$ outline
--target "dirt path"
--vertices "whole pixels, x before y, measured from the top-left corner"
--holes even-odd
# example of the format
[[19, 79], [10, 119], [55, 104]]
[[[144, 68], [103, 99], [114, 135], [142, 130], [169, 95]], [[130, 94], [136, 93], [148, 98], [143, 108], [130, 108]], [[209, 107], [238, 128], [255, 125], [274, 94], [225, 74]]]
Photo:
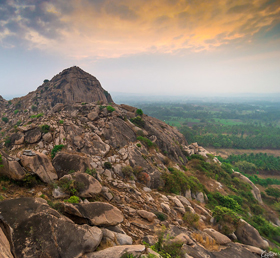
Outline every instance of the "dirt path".
[[206, 147], [207, 150], [215, 155], [219, 155], [224, 158], [226, 158], [230, 155], [233, 154], [237, 155], [246, 153], [266, 153], [272, 155], [276, 157], [280, 156], [280, 150], [262, 149], [253, 149], [255, 150], [249, 149], [229, 149], [223, 148], [215, 149], [217, 148]]

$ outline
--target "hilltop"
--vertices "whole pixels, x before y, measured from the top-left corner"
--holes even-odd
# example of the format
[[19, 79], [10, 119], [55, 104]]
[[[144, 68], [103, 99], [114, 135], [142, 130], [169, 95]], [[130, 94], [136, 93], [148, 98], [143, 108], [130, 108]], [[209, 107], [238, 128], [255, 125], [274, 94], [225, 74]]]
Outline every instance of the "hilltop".
[[[71, 67], [54, 76], [50, 81], [46, 81], [34, 91], [23, 97], [14, 99], [8, 102], [0, 98], [1, 123], [0, 196], [0, 257], [133, 257], [124, 254], [131, 253], [139, 257], [193, 257], [259, 257], [264, 250], [277, 247], [279, 241], [277, 237], [279, 224], [278, 215], [263, 204], [260, 190], [248, 179], [217, 160], [211, 153], [195, 143], [189, 143], [177, 129], [143, 113], [141, 109], [123, 104], [117, 105], [96, 78], [77, 67]], [[254, 228], [260, 222], [276, 231], [270, 234]], [[266, 216], [265, 222], [261, 221], [261, 215]]]

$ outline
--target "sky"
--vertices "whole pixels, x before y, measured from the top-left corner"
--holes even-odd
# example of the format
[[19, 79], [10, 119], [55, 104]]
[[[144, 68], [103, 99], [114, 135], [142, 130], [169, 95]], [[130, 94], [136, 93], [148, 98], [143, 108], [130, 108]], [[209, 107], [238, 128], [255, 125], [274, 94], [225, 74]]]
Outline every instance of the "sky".
[[108, 92], [133, 93], [156, 95], [220, 94], [249, 93], [269, 93], [280, 92], [280, 0], [132, 0], [5, 0], [0, 0], [0, 94], [7, 99], [13, 96], [22, 96], [42, 85], [44, 79], [50, 79], [64, 69], [75, 65], [95, 76]]

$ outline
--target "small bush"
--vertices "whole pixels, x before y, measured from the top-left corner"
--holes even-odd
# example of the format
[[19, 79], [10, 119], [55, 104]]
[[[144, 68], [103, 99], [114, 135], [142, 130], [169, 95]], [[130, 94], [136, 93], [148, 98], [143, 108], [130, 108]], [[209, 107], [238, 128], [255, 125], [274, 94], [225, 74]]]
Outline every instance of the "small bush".
[[10, 147], [12, 146], [12, 142], [10, 137], [7, 137], [4, 142], [5, 147], [9, 148]]
[[183, 221], [187, 223], [190, 226], [195, 226], [196, 228], [198, 227], [199, 215], [195, 213], [190, 212], [186, 212], [183, 217]]
[[138, 143], [135, 145], [140, 148], [142, 146], [140, 145], [142, 144]]
[[143, 114], [143, 113], [142, 109], [137, 109], [136, 112], [137, 115], [142, 116]]
[[43, 116], [45, 114], [42, 113], [40, 113], [36, 115], [31, 115], [30, 118], [39, 118]]
[[64, 123], [64, 120], [60, 120], [59, 123], [62, 124]]
[[45, 134], [49, 132], [50, 128], [50, 126], [46, 124], [42, 125], [40, 129], [42, 133], [46, 133]]
[[216, 220], [216, 221], [220, 223], [222, 227], [222, 233], [228, 235], [232, 233], [236, 230], [237, 225], [240, 218], [235, 212], [228, 208], [219, 206], [216, 206], [213, 212], [213, 216]]
[[168, 218], [167, 215], [163, 214], [165, 213], [158, 212], [153, 213], [155, 214], [160, 221], [164, 221]]
[[122, 172], [124, 176], [124, 177], [128, 177], [128, 178], [133, 174], [133, 170], [131, 166], [127, 165], [129, 166], [126, 166], [122, 168]]
[[14, 114], [16, 114], [20, 111], [18, 109], [14, 111]]
[[144, 143], [149, 147], [152, 147], [154, 145], [152, 141], [145, 137], [139, 136], [138, 135], [137, 140], [138, 140]]
[[91, 169], [87, 168], [85, 172], [86, 173], [92, 176], [95, 176], [96, 174], [96, 169]]
[[112, 164], [109, 162], [104, 162], [104, 167], [107, 169], [111, 169], [112, 168]]
[[46, 79], [42, 82], [47, 83], [50, 81], [47, 79]]
[[132, 118], [131, 117], [130, 121], [137, 126], [143, 128], [145, 126], [145, 122], [140, 116], [136, 116], [138, 117]]
[[63, 145], [55, 145], [51, 152], [51, 158], [53, 159], [58, 151], [62, 150], [62, 148], [66, 147]]
[[3, 161], [1, 153], [0, 156], [0, 167], [3, 167]]
[[111, 112], [115, 111], [115, 107], [114, 109], [113, 107], [109, 105], [108, 107], [107, 105], [107, 111], [111, 113]]
[[2, 117], [2, 121], [6, 123], [8, 123], [9, 119], [6, 117]]
[[79, 197], [78, 197], [74, 195], [75, 196], [71, 196], [69, 199], [65, 200], [64, 201], [64, 202], [71, 203], [79, 203]]

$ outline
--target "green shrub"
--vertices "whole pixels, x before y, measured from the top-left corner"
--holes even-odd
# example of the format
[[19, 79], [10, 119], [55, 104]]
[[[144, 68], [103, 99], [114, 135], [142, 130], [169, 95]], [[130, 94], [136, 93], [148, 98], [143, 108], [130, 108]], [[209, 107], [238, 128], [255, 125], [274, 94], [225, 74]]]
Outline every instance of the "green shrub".
[[45, 134], [49, 132], [50, 128], [50, 126], [46, 124], [42, 125], [40, 129], [42, 133], [46, 133]]
[[31, 108], [33, 112], [37, 111], [37, 106], [32, 105], [32, 107]]
[[104, 162], [104, 167], [107, 169], [111, 169], [112, 168], [112, 164], [109, 162]]
[[105, 108], [105, 106], [101, 105], [99, 107], [100, 111], [101, 110]]
[[2, 121], [6, 123], [8, 123], [9, 119], [6, 117], [2, 117]]
[[91, 169], [87, 168], [85, 172], [86, 173], [92, 176], [95, 176], [96, 174], [96, 169]]
[[163, 214], [165, 213], [158, 212], [154, 212], [154, 213], [160, 221], [164, 221], [168, 218], [167, 215]]
[[150, 147], [154, 146], [153, 142], [147, 138], [146, 137], [138, 136], [137, 139], [138, 140], [142, 142], [148, 146], [149, 147]]
[[59, 123], [62, 124], [64, 123], [64, 120], [60, 120]]
[[66, 147], [63, 145], [55, 145], [51, 152], [51, 158], [54, 158], [57, 152], [61, 150], [62, 150], [62, 148]]
[[143, 113], [142, 109], [138, 109], [137, 108], [136, 113], [138, 116], [142, 116], [143, 114]]
[[5, 147], [9, 148], [10, 147], [12, 146], [12, 142], [10, 137], [7, 137], [4, 142]]
[[59, 180], [58, 185], [59, 186], [61, 187], [63, 191], [71, 195], [75, 195], [80, 192], [84, 190], [85, 186], [84, 183], [76, 181], [77, 180], [71, 180], [67, 178], [62, 178], [64, 179]]
[[124, 176], [125, 177], [129, 177], [133, 174], [133, 170], [132, 167], [128, 165], [129, 166], [126, 166], [122, 168], [122, 172]]
[[20, 111], [18, 109], [14, 111], [14, 114], [16, 114]]
[[47, 83], [50, 81], [47, 79], [46, 79], [42, 82]]
[[43, 116], [45, 114], [42, 113], [40, 113], [36, 115], [31, 115], [30, 118], [39, 118]]
[[113, 106], [108, 105], [107, 107], [107, 111], [111, 113], [111, 112], [115, 111], [115, 108], [111, 107]]
[[38, 176], [29, 174], [26, 174], [24, 178], [23, 178], [19, 184], [21, 184], [30, 188], [31, 188], [41, 183], [40, 178], [39, 180]]
[[190, 226], [195, 226], [196, 228], [198, 227], [198, 223], [199, 219], [200, 218], [198, 214], [190, 212], [191, 211], [187, 211], [184, 215], [183, 217], [183, 221], [185, 222]]
[[198, 159], [204, 161], [205, 159], [202, 155], [196, 154], [194, 154], [189, 157], [188, 158], [189, 160]]
[[1, 153], [0, 156], [0, 167], [3, 167], [3, 161]]
[[135, 145], [140, 148], [142, 146], [140, 145], [142, 144], [138, 143]]
[[79, 197], [78, 197], [74, 195], [75, 196], [71, 196], [69, 199], [65, 200], [64, 201], [64, 202], [71, 203], [79, 203]]
[[192, 176], [188, 177], [182, 172], [176, 169], [172, 168], [167, 168], [169, 169], [171, 173], [166, 173], [165, 171], [162, 175], [162, 179], [164, 180], [164, 185], [163, 189], [164, 191], [173, 193], [178, 194], [185, 193], [186, 189], [191, 189], [191, 191], [196, 192], [203, 191], [204, 187], [203, 186], [196, 177]]
[[231, 234], [232, 233], [236, 230], [237, 225], [240, 218], [234, 211], [228, 208], [220, 206], [216, 206], [212, 214], [216, 221], [221, 224], [222, 228], [221, 232], [227, 235]]
[[130, 121], [137, 126], [143, 128], [145, 126], [145, 122], [140, 116], [136, 116], [138, 117], [132, 118], [131, 117]]

